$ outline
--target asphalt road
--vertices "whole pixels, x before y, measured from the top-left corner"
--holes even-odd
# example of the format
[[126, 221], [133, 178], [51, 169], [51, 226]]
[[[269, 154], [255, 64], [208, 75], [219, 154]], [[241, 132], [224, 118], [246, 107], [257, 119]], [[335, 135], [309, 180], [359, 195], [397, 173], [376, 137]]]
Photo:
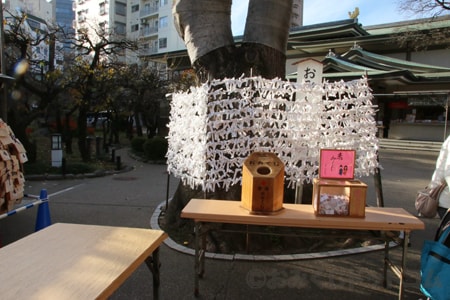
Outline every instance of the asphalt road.
[[[388, 289], [381, 286], [383, 255], [382, 250], [370, 253], [312, 260], [266, 262], [256, 261], [245, 261], [207, 260], [205, 277], [200, 282], [200, 299], [309, 299], [396, 299], [398, 280], [390, 275]], [[102, 177], [86, 179], [36, 181], [26, 181], [25, 193], [38, 196], [41, 189], [47, 189], [52, 222], [60, 222], [149, 228], [150, 218], [176, 189], [177, 179], [167, 177], [166, 165], [152, 165], [133, 160], [127, 153], [126, 148], [117, 152], [125, 164], [134, 167], [130, 172]], [[437, 152], [393, 150], [381, 149], [380, 154], [381, 171], [384, 205], [391, 207], [402, 207], [415, 215], [414, 202], [416, 191], [426, 186], [434, 169]], [[161, 299], [193, 299], [194, 261], [192, 256], [163, 245], [161, 249]], [[413, 232], [409, 249], [405, 299], [418, 299], [423, 297], [419, 291], [420, 250], [424, 239], [432, 239], [438, 225], [439, 219], [423, 219], [427, 230]], [[37, 210], [33, 208], [0, 220], [0, 238], [2, 247], [34, 232]], [[116, 292], [110, 299], [152, 299], [151, 274], [144, 264]], [[367, 204], [376, 206], [376, 199], [373, 177], [367, 177], [360, 179], [368, 184]], [[400, 258], [400, 249], [391, 249], [394, 258]], [[24, 200], [21, 206], [31, 201]]]

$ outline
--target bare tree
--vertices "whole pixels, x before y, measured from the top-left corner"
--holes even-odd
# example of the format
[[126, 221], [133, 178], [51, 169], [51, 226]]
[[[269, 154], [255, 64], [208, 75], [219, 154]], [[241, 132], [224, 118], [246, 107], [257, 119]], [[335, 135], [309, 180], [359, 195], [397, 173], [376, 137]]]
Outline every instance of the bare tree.
[[450, 1], [438, 0], [400, 0], [398, 5], [399, 11], [412, 13], [412, 15], [424, 17], [424, 16], [429, 17], [435, 17], [446, 13], [446, 11], [450, 10]]
[[[29, 16], [25, 14], [15, 15], [8, 11], [8, 17], [5, 28], [6, 53], [6, 60], [8, 64], [8, 73], [17, 78], [14, 84], [11, 88], [11, 93], [13, 100], [8, 102], [8, 121], [17, 136], [25, 146], [30, 161], [34, 161], [36, 157], [36, 145], [30, 141], [26, 132], [27, 127], [39, 116], [42, 115], [50, 104], [55, 104], [58, 96], [63, 90], [60, 71], [54, 68], [55, 46], [55, 36], [60, 29], [47, 24], [42, 30], [31, 30], [24, 25]], [[33, 55], [32, 48], [44, 44], [49, 45], [49, 56], [48, 60], [37, 59]]]
[[122, 99], [121, 103], [123, 108], [127, 109], [127, 114], [129, 122], [128, 134], [131, 139], [133, 132], [133, 126], [135, 126], [137, 136], [143, 136], [143, 126], [146, 128], [148, 137], [153, 137], [156, 133], [158, 123], [159, 111], [159, 104], [167, 92], [167, 82], [161, 79], [157, 71], [152, 68], [145, 66], [130, 65], [121, 67], [119, 70], [116, 84], [122, 88], [121, 92], [117, 96]]
[[78, 112], [78, 147], [83, 160], [89, 160], [89, 155], [86, 141], [87, 135], [87, 126], [86, 121], [88, 112], [94, 95], [95, 85], [95, 70], [107, 62], [112, 60], [116, 57], [123, 54], [124, 50], [128, 49], [133, 50], [137, 50], [137, 42], [126, 39], [124, 36], [115, 33], [114, 29], [107, 30], [98, 26], [92, 26], [79, 29], [76, 35], [71, 39], [73, 47], [77, 54], [75, 60], [81, 64], [87, 66], [88, 72], [84, 73], [86, 76], [77, 81], [83, 86], [80, 89]]
[[[426, 49], [435, 45], [441, 45], [443, 40], [448, 40], [450, 37], [450, 28], [446, 27], [432, 28], [434, 27], [427, 28], [425, 25], [422, 30], [419, 30], [415, 27], [411, 27], [409, 30], [396, 33], [393, 36], [394, 40], [398, 43], [400, 47], [405, 47], [409, 51], [418, 51]], [[412, 16], [424, 18], [430, 18], [431, 21], [440, 16], [447, 14], [450, 10], [450, 1], [434, 0], [400, 0], [398, 6], [399, 12], [408, 13]]]

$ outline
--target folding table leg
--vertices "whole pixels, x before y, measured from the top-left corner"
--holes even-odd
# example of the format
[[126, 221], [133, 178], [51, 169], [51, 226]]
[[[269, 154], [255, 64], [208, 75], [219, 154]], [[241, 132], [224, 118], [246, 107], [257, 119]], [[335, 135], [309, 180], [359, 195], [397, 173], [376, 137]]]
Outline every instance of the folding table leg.
[[159, 295], [160, 277], [160, 272], [159, 251], [159, 247], [153, 251], [152, 255], [148, 257], [145, 261], [153, 276], [153, 295], [154, 299], [159, 299]]
[[398, 298], [399, 300], [403, 299], [404, 289], [404, 281], [406, 266], [407, 254], [410, 232], [405, 231], [403, 240], [401, 238], [402, 255], [401, 262], [401, 266], [394, 265], [394, 263], [390, 260], [389, 255], [389, 242], [387, 239], [385, 242], [385, 248], [384, 269], [383, 271], [384, 273], [383, 285], [386, 289], [387, 285], [387, 267], [390, 267], [391, 271], [398, 277], [399, 281]]
[[384, 242], [385, 243], [384, 256], [384, 260], [383, 277], [383, 287], [386, 288], [387, 286], [387, 271], [389, 264], [389, 242], [386, 238]]
[[400, 273], [399, 295], [398, 299], [400, 300], [403, 299], [404, 287], [404, 281], [406, 266], [407, 257], [407, 253], [410, 237], [410, 232], [406, 231], [405, 230], [404, 240], [403, 238], [402, 245], [403, 246], [402, 259]]
[[195, 229], [195, 266], [194, 295], [197, 296], [199, 295], [199, 278], [203, 277], [204, 272], [205, 258], [206, 235], [202, 230], [202, 224], [196, 221], [194, 231]]

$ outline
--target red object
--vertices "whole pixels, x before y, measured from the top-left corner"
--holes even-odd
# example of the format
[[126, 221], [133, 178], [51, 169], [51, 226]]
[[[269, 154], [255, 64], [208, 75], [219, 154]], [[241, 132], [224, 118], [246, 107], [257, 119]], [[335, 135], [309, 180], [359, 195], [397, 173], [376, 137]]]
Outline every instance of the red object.
[[405, 109], [409, 108], [408, 103], [405, 101], [396, 101], [394, 102], [390, 102], [388, 103], [388, 107], [392, 109]]

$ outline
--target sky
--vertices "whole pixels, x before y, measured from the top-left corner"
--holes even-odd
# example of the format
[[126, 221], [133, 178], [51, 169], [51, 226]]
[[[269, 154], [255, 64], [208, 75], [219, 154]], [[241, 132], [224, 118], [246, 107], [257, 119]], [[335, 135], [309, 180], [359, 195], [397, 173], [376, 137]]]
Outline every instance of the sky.
[[[328, 22], [344, 20], [349, 18], [348, 13], [354, 11], [357, 6], [360, 12], [358, 18], [358, 22], [364, 26], [368, 26], [401, 21], [417, 18], [398, 10], [397, 1], [389, 0], [341, 0], [337, 1], [333, 0], [320, 1], [314, 0], [304, 0], [303, 25], [309, 25]], [[233, 35], [242, 35], [244, 30], [248, 4], [248, 0], [234, 0], [232, 7], [232, 27]]]

